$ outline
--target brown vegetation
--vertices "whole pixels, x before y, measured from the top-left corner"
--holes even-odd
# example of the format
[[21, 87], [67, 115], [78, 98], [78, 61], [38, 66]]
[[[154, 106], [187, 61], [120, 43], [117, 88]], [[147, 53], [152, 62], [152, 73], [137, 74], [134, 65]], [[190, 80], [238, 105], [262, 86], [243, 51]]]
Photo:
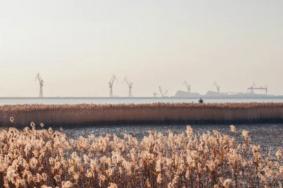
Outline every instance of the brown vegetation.
[[[194, 133], [192, 127], [187, 127], [186, 132], [180, 134], [151, 132], [141, 140], [126, 134], [121, 139], [115, 135], [81, 137], [74, 139], [67, 136], [64, 132], [49, 129], [35, 130], [35, 124], [31, 122], [31, 128], [20, 130], [13, 128], [0, 131], [0, 187], [13, 188], [41, 187], [46, 188], [50, 187], [75, 188], [83, 187], [88, 188], [97, 187], [114, 188], [119, 187], [124, 188], [160, 188], [167, 187], [171, 188], [184, 187], [212, 187], [216, 188], [245, 187], [280, 187], [283, 182], [282, 149], [278, 150], [275, 154], [262, 155], [260, 146], [251, 144], [248, 131], [242, 131], [243, 143], [238, 143], [231, 137], [216, 131], [199, 134]], [[237, 131], [235, 126], [230, 126], [232, 133]]]
[[22, 105], [0, 106], [0, 125], [10, 125], [9, 120], [10, 116], [18, 117], [15, 120], [14, 125], [18, 127], [23, 127], [31, 121], [34, 121], [38, 123], [41, 121], [45, 122], [48, 126], [81, 125], [91, 125], [107, 123], [126, 123], [128, 124], [141, 123], [218, 123], [239, 122], [248, 123], [283, 122], [283, 104], [279, 103], [245, 103], [241, 104], [237, 103], [233, 104], [161, 104], [115, 105], [90, 105], [86, 104], [78, 105]]

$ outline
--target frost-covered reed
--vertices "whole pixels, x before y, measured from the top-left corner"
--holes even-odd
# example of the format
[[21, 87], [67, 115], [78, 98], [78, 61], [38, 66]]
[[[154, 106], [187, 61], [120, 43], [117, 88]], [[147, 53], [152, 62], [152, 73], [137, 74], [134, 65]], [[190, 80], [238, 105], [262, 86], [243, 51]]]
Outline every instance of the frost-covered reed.
[[[145, 188], [205, 187], [223, 188], [238, 187], [281, 187], [283, 181], [282, 148], [278, 149], [277, 153], [262, 155], [260, 146], [251, 144], [249, 134], [245, 129], [242, 133], [242, 142], [237, 143], [233, 137], [214, 131], [198, 134], [189, 125], [184, 133], [178, 134], [170, 132], [164, 134], [157, 132], [150, 132], [140, 140], [126, 133], [123, 137], [118, 137], [114, 134], [99, 136], [90, 135], [86, 137], [73, 138], [68, 136], [62, 131], [55, 131], [51, 129], [36, 129], [35, 124], [31, 122], [31, 126], [21, 130], [10, 128], [0, 131], [0, 187], [21, 187], [25, 188], [34, 187], [91, 188], [95, 187], [124, 188]], [[231, 126], [232, 134], [237, 131], [235, 126]]]

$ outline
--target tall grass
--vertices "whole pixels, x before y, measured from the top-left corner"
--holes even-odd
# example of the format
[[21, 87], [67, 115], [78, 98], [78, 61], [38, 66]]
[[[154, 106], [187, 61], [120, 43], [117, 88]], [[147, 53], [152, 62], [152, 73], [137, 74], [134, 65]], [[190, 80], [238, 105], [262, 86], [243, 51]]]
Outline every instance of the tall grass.
[[15, 126], [23, 127], [31, 121], [39, 122], [43, 121], [48, 125], [58, 126], [67, 125], [74, 125], [112, 123], [127, 123], [131, 124], [138, 123], [177, 123], [181, 122], [192, 123], [225, 123], [229, 122], [233, 123], [238, 122], [250, 123], [248, 122], [256, 123], [276, 121], [277, 122], [283, 122], [283, 103], [244, 103], [242, 104], [154, 104], [132, 105], [48, 105], [27, 105], [5, 106], [0, 106], [0, 125], [10, 125], [9, 120], [10, 116], [15, 116]]
[[[187, 127], [186, 131], [180, 134], [175, 134], [171, 132], [164, 134], [157, 132], [151, 132], [140, 140], [126, 133], [123, 137], [118, 137], [114, 134], [108, 134], [104, 136], [98, 136], [90, 135], [86, 137], [71, 138], [61, 131], [55, 131], [51, 129], [35, 129], [35, 124], [31, 123], [31, 127], [20, 130], [13, 128], [0, 131], [0, 187], [35, 187], [90, 188], [94, 187], [125, 188], [155, 188], [201, 187], [226, 188], [235, 187], [281, 187], [283, 182], [282, 148], [273, 154], [262, 155], [260, 146], [251, 144], [248, 131], [242, 131], [242, 143], [237, 143], [233, 137], [214, 131], [200, 134], [194, 132], [191, 127]], [[231, 132], [237, 132], [236, 127], [231, 125]]]

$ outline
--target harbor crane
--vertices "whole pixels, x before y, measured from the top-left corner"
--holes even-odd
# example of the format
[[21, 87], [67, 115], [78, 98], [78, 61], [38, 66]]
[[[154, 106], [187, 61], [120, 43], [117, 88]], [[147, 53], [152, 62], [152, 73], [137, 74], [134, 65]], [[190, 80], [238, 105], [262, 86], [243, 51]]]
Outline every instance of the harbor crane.
[[168, 90], [166, 90], [164, 91], [160, 85], [158, 88], [159, 90], [159, 94], [160, 92], [161, 97], [166, 97], [168, 92]]
[[129, 91], [128, 92], [128, 96], [130, 97], [134, 96], [132, 94], [133, 82], [128, 81], [128, 80], [126, 77], [124, 80], [125, 82], [128, 86]]
[[267, 96], [268, 92], [268, 87], [267, 86], [263, 87], [258, 87], [253, 83], [254, 84], [247, 89], [249, 90], [251, 94], [254, 94], [255, 92], [255, 90], [260, 90], [264, 91]]
[[39, 85], [39, 97], [42, 98], [43, 98], [43, 93], [44, 81], [41, 76], [39, 72], [36, 76], [36, 81], [38, 81]]
[[117, 79], [115, 75], [113, 75], [108, 83], [109, 89], [109, 96], [112, 97], [113, 97], [113, 90], [114, 84]]
[[189, 85], [187, 81], [184, 81], [184, 84], [186, 88], [189, 93], [191, 92], [191, 85]]
[[220, 86], [215, 82], [214, 81], [214, 85], [216, 88], [217, 93], [220, 93]]

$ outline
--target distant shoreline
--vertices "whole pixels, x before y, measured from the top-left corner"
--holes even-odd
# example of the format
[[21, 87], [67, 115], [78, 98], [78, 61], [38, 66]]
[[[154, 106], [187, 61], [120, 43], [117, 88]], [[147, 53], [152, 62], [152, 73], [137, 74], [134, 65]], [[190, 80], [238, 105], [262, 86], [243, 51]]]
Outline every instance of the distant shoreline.
[[[38, 124], [42, 122], [48, 126], [61, 127], [72, 127], [104, 125], [114, 125], [121, 124], [125, 125], [142, 124], [205, 124], [246, 123], [283, 123], [283, 103], [239, 103], [205, 104], [182, 103], [178, 104], [160, 103], [154, 104], [120, 104], [98, 105], [92, 104], [70, 105], [10, 105], [0, 106], [0, 126], [9, 126], [24, 127], [29, 125], [32, 121]], [[14, 123], [10, 123], [10, 117], [14, 117]]]
[[118, 97], [120, 96], [114, 97], [73, 97], [69, 96], [65, 97], [42, 97], [44, 98], [36, 97], [0, 97], [0, 101], [2, 99], [111, 99], [135, 99], [200, 99], [198, 98], [207, 99], [283, 99], [283, 95], [274, 95], [266, 96], [262, 95], [248, 96], [234, 96], [232, 95], [227, 97], [219, 96], [209, 96], [191, 97], [177, 97], [173, 96], [167, 97]]

